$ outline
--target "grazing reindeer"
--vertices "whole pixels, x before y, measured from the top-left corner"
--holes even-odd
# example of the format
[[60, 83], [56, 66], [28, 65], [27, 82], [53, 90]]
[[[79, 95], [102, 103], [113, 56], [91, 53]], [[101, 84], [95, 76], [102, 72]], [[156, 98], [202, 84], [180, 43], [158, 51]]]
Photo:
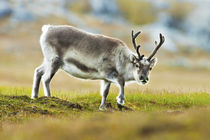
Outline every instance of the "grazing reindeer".
[[121, 105], [124, 104], [124, 86], [126, 81], [130, 81], [135, 80], [140, 84], [146, 84], [149, 80], [149, 74], [151, 70], [155, 65], [157, 61], [157, 59], [153, 57], [164, 42], [164, 36], [160, 35], [160, 41], [159, 43], [153, 52], [147, 59], [144, 55], [140, 55], [139, 49], [140, 45], [137, 46], [135, 40], [140, 33], [138, 31], [135, 35], [132, 30], [132, 41], [135, 49], [137, 53], [137, 57], [133, 52], [129, 50], [125, 43], [117, 39], [116, 39], [102, 35], [88, 33], [71, 26], [67, 26], [63, 25], [59, 26], [47, 25], [42, 26], [42, 34], [40, 38], [40, 42], [44, 58], [43, 64], [36, 68], [34, 75], [33, 87], [32, 92], [32, 98], [38, 98], [38, 93], [40, 81], [42, 79], [44, 91], [45, 96], [51, 96], [50, 91], [49, 85], [51, 80], [60, 67], [63, 70], [73, 76], [84, 79], [101, 79], [101, 91], [102, 99], [101, 104], [99, 108], [101, 110], [105, 109], [105, 104], [111, 83], [114, 83], [118, 85], [120, 90], [119, 94], [117, 98], [117, 103]]

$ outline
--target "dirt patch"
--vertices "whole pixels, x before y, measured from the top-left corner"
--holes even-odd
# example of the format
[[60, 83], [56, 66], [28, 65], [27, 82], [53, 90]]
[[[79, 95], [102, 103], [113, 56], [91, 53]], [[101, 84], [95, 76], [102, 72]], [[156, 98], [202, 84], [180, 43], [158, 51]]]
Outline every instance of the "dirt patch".
[[16, 99], [21, 100], [30, 101], [31, 99], [31, 98], [25, 95], [23, 96], [6, 96], [10, 99]]
[[134, 111], [132, 109], [128, 107], [123, 105], [117, 104], [118, 109], [121, 111]]
[[34, 114], [38, 113], [44, 115], [48, 115], [46, 114], [50, 115], [51, 113], [51, 112], [45, 109], [38, 108], [37, 106], [30, 106], [23, 108], [23, 111], [29, 113], [34, 113]]
[[72, 110], [70, 109], [77, 110], [81, 110], [82, 108], [82, 106], [80, 104], [74, 103], [64, 100], [54, 97], [42, 97], [34, 100], [27, 96], [14, 96], [0, 95], [0, 119], [8, 117], [15, 117], [19, 116], [20, 117], [25, 115], [23, 114], [29, 114], [33, 115], [37, 114], [44, 115], [55, 115], [65, 111], [66, 110]]
[[77, 109], [81, 110], [82, 108], [82, 106], [81, 105], [77, 103], [73, 103], [65, 100], [60, 99], [56, 97], [41, 97], [36, 100], [33, 101], [36, 103], [38, 103], [43, 104], [51, 108], [55, 108], [59, 107], [57, 108], [63, 107], [68, 108]]

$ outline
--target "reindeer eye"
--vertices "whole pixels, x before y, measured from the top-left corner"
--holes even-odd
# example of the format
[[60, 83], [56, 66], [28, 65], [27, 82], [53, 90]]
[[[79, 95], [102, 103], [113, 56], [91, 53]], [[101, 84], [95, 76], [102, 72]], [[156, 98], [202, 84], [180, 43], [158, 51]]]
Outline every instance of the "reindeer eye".
[[139, 67], [137, 64], [136, 67]]
[[149, 70], [152, 70], [152, 68], [149, 68]]

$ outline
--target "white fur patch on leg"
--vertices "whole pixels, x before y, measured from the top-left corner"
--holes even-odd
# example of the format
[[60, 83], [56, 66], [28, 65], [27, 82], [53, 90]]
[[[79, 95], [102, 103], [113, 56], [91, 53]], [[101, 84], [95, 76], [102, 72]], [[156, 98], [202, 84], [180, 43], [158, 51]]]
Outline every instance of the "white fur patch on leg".
[[124, 105], [124, 100], [119, 97], [117, 97], [117, 103], [121, 105]]

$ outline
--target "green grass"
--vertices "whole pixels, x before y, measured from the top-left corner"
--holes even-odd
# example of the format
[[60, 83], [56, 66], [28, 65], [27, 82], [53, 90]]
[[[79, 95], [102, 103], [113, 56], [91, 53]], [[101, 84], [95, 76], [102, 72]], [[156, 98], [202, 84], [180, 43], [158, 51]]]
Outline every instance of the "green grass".
[[[100, 104], [101, 98], [100, 93], [91, 93], [80, 95], [77, 93], [66, 92], [66, 93], [57, 92], [53, 92], [54, 97], [47, 98], [43, 96], [43, 94], [41, 91], [41, 97], [34, 100], [30, 98], [30, 89], [22, 88], [18, 88], [0, 87], [0, 116], [1, 120], [24, 120], [27, 115], [32, 116], [37, 115], [44, 116], [42, 115], [57, 116], [63, 115], [73, 117], [75, 114], [80, 116], [84, 113], [90, 114], [96, 112], [98, 112], [98, 108]], [[119, 108], [116, 103], [116, 93], [110, 93], [107, 100], [108, 106], [108, 111], [113, 112], [123, 111], [125, 112], [130, 111], [139, 112], [146, 112], [175, 111], [181, 111], [188, 108], [197, 107], [210, 106], [210, 95], [206, 93], [175, 94], [162, 93], [152, 94], [138, 93], [126, 94], [125, 107]]]
[[99, 107], [101, 98], [99, 93], [91, 93], [80, 95], [79, 93], [63, 92], [59, 92], [53, 91], [52, 94], [54, 97], [47, 98], [43, 96], [43, 92], [41, 91], [41, 97], [34, 100], [30, 99], [30, 95], [31, 89], [27, 88], [22, 88], [0, 87], [0, 139], [23, 140], [31, 139], [33, 140], [38, 139], [42, 140], [47, 139], [70, 139], [68, 138], [78, 139], [140, 139], [205, 139], [209, 138], [210, 110], [210, 94], [206, 93], [193, 93], [177, 94], [159, 93], [155, 94], [149, 93], [137, 93], [126, 94], [125, 107], [119, 108], [116, 104], [116, 93], [110, 93], [108, 100], [108, 107], [107, 111], [99, 111], [98, 108]]

